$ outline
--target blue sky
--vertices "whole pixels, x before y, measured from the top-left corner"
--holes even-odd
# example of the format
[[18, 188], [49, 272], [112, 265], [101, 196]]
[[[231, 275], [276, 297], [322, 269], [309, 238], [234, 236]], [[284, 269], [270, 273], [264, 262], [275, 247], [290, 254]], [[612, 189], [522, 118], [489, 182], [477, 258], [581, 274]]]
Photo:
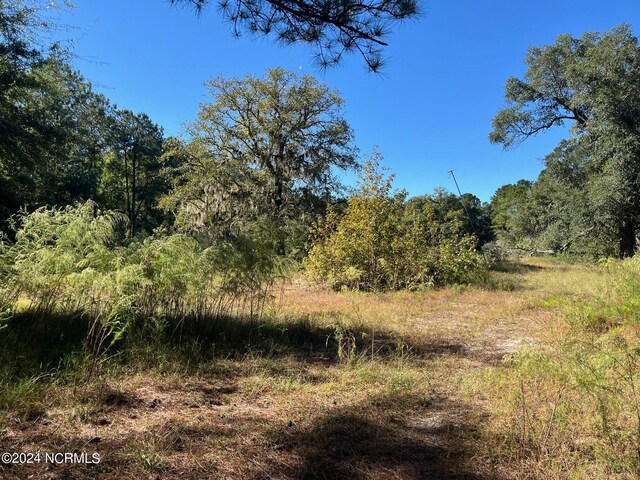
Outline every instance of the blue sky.
[[541, 168], [541, 160], [566, 132], [559, 128], [507, 152], [487, 141], [492, 118], [503, 103], [504, 82], [510, 76], [520, 76], [525, 72], [524, 57], [528, 46], [552, 43], [558, 34], [608, 30], [624, 22], [632, 25], [637, 36], [640, 28], [640, 3], [636, 0], [540, 0], [536, 2], [497, 0], [478, 1], [434, 0], [423, 3], [423, 17], [406, 23], [391, 35], [386, 53], [388, 63], [382, 77], [367, 73], [360, 58], [352, 55], [338, 68], [320, 73], [311, 62], [311, 50], [306, 46], [280, 47], [266, 39], [234, 38], [214, 7], [198, 19], [190, 9], [172, 7], [167, 0], [74, 0], [75, 8], [61, 14], [60, 22], [73, 27], [63, 33], [64, 38], [73, 41], [77, 68], [102, 92], [121, 107], [148, 114], [172, 136], [181, 133], [183, 123], [195, 119], [199, 102], [205, 101], [203, 82], [216, 75], [241, 76], [250, 73], [261, 75], [268, 68], [276, 66], [313, 75], [341, 93], [345, 101], [345, 116], [355, 130], [357, 144], [364, 155], [378, 145], [387, 165], [396, 175], [396, 187], [407, 189], [412, 196], [431, 192], [437, 186], [455, 190], [447, 170], [454, 169], [463, 192], [471, 192], [487, 202], [498, 186], [525, 178], [534, 180]]

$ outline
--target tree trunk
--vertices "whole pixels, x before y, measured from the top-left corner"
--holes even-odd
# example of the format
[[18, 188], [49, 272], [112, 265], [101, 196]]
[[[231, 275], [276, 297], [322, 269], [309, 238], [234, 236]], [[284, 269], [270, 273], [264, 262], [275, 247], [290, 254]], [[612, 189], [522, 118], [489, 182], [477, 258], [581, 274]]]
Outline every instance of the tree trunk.
[[282, 178], [277, 177], [276, 175], [275, 182], [274, 203], [276, 219], [278, 227], [277, 236], [277, 254], [283, 256], [286, 254], [284, 224], [282, 212], [284, 203], [283, 194], [283, 183]]
[[131, 205], [130, 184], [129, 165], [128, 154], [129, 153], [125, 152], [123, 160], [124, 160], [124, 165], [125, 187], [125, 207], [127, 216], [129, 219], [129, 232], [132, 237], [131, 220]]
[[636, 233], [635, 222], [631, 220], [625, 220], [619, 228], [619, 254], [620, 258], [624, 258], [633, 256], [637, 249], [637, 243], [638, 239]]
[[278, 152], [275, 158], [276, 162], [273, 166], [274, 182], [275, 189], [274, 196], [274, 203], [277, 226], [278, 226], [276, 251], [278, 255], [284, 256], [286, 254], [284, 220], [283, 212], [284, 206], [284, 188], [285, 176], [283, 171], [285, 156], [285, 141], [280, 139], [278, 147]]
[[137, 216], [136, 212], [137, 190], [137, 160], [134, 154], [132, 161], [132, 171], [131, 194], [131, 201], [129, 215], [131, 231], [131, 238], [135, 235], [137, 228]]

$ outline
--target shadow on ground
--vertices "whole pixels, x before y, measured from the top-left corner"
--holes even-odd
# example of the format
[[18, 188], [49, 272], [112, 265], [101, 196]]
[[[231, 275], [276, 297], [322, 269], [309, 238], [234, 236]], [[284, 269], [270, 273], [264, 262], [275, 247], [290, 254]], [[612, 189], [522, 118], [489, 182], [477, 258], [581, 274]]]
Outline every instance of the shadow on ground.
[[[11, 439], [0, 436], [0, 450], [13, 451], [28, 450], [36, 447], [53, 451], [97, 451], [105, 456], [100, 465], [0, 467], [0, 479], [45, 478], [57, 479], [102, 478], [204, 479], [208, 478], [355, 479], [385, 479], [478, 480], [497, 476], [482, 476], [473, 470], [473, 440], [483, 419], [469, 407], [444, 398], [422, 398], [408, 390], [370, 396], [356, 404], [341, 404], [339, 396], [331, 406], [321, 402], [306, 411], [309, 417], [292, 422], [278, 416], [264, 417], [255, 398], [249, 401], [233, 386], [251, 369], [226, 372], [217, 371], [153, 393], [154, 397], [101, 388], [77, 399], [91, 415], [82, 420], [94, 433], [70, 431], [63, 435], [44, 412], [33, 417], [18, 420], [10, 427], [19, 433]], [[159, 330], [150, 323], [136, 326], [127, 344], [120, 345], [123, 358], [140, 346], [146, 347], [151, 362], [159, 363], [163, 351], [182, 368], [216, 364], [215, 359], [249, 355], [261, 358], [289, 357], [296, 377], [312, 385], [324, 380], [305, 377], [305, 367], [316, 362], [329, 365], [349, 360], [349, 349], [359, 352], [373, 351], [377, 361], [411, 357], [428, 365], [433, 358], [477, 356], [463, 344], [433, 340], [412, 344], [391, 334], [377, 333], [373, 343], [365, 330], [316, 327], [306, 318], [292, 320], [285, 324], [227, 318], [208, 322], [196, 319], [166, 319]], [[14, 318], [6, 330], [0, 331], [0, 341], [11, 339], [16, 371], [23, 360], [34, 369], [38, 361], [46, 361], [50, 367], [59, 364], [69, 353], [81, 349], [87, 322], [78, 317]], [[103, 436], [114, 424], [130, 428], [118, 437]], [[150, 423], [143, 429], [137, 423], [141, 417]]]
[[[129, 331], [128, 336], [104, 353], [116, 363], [143, 368], [154, 368], [162, 364], [171, 365], [173, 370], [195, 371], [219, 358], [240, 360], [249, 355], [254, 358], [287, 358], [308, 363], [336, 364], [371, 358], [378, 360], [405, 358], [465, 357], [485, 361], [487, 356], [465, 344], [439, 339], [412, 339], [389, 332], [376, 331], [374, 335], [366, 328], [315, 325], [306, 317], [277, 322], [268, 319], [254, 320], [227, 317], [213, 319], [179, 318], [136, 322]], [[5, 346], [0, 354], [2, 365], [0, 375], [7, 383], [57, 373], [74, 375], [87, 365], [87, 359], [83, 352], [88, 320], [80, 316], [19, 314], [13, 317], [0, 332], [0, 343]]]
[[398, 395], [387, 395], [367, 400], [366, 404], [334, 408], [319, 416], [301, 428], [287, 427], [273, 433], [274, 448], [293, 454], [300, 459], [295, 471], [283, 472], [290, 478], [313, 479], [367, 479], [388, 478], [448, 480], [478, 480], [482, 478], [471, 471], [468, 462], [473, 456], [473, 452], [469, 451], [467, 439], [476, 429], [473, 418], [464, 416], [465, 406], [448, 404], [445, 400], [424, 406], [423, 399], [408, 394]]
[[[475, 454], [472, 440], [482, 419], [467, 407], [441, 398], [429, 403], [411, 393], [381, 395], [356, 404], [327, 406], [311, 417], [293, 422], [277, 417], [262, 418], [251, 408], [236, 416], [221, 407], [212, 407], [199, 411], [197, 423], [177, 414], [174, 420], [159, 420], [148, 430], [132, 429], [127, 437], [103, 438], [99, 429], [93, 438], [70, 432], [64, 435], [54, 430], [46, 434], [41, 425], [35, 425], [27, 443], [8, 445], [0, 439], [0, 447], [11, 450], [29, 450], [35, 441], [42, 450], [100, 453], [102, 459], [99, 465], [31, 465], [16, 467], [0, 466], [0, 477], [10, 479], [36, 478], [65, 479], [96, 478], [141, 478], [194, 480], [220, 478], [259, 479], [343, 479], [366, 480], [391, 478], [405, 480], [480, 480], [499, 477], [482, 475], [474, 471], [472, 464]], [[137, 409], [139, 415], [144, 407], [150, 412], [148, 405]], [[160, 419], [165, 417], [165, 412], [158, 412]]]
[[545, 269], [545, 267], [516, 262], [501, 261], [503, 262], [497, 262], [492, 265], [490, 269], [493, 271], [508, 273], [522, 274], [531, 272], [540, 271]]

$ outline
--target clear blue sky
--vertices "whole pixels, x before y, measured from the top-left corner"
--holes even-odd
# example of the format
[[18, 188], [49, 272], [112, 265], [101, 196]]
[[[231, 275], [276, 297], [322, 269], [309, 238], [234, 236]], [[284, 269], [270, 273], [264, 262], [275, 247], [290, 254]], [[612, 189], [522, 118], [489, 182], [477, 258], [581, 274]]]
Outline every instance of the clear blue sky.
[[214, 7], [199, 19], [188, 9], [172, 7], [167, 0], [75, 0], [76, 9], [61, 15], [61, 22], [74, 27], [63, 34], [75, 42], [76, 67], [118, 106], [147, 114], [170, 135], [180, 134], [183, 123], [195, 118], [199, 102], [205, 100], [203, 82], [216, 75], [241, 76], [250, 73], [261, 75], [268, 68], [277, 66], [314, 75], [341, 93], [346, 102], [345, 115], [356, 132], [356, 142], [362, 153], [369, 153], [377, 144], [386, 164], [396, 175], [396, 186], [407, 189], [411, 195], [429, 193], [436, 187], [455, 188], [446, 171], [454, 168], [462, 190], [488, 201], [497, 187], [524, 178], [535, 179], [541, 168], [541, 160], [565, 133], [560, 129], [529, 141], [509, 153], [487, 141], [492, 118], [502, 105], [505, 79], [525, 73], [524, 56], [528, 46], [552, 43], [558, 34], [608, 30], [623, 22], [632, 24], [636, 36], [640, 31], [640, 2], [636, 0], [541, 0], [534, 2], [499, 0], [478, 1], [430, 0], [423, 4], [423, 18], [404, 24], [392, 34], [386, 53], [389, 61], [383, 77], [367, 73], [359, 56], [348, 57], [341, 67], [320, 73], [311, 62], [311, 50], [304, 46], [280, 47], [265, 39], [234, 38]]

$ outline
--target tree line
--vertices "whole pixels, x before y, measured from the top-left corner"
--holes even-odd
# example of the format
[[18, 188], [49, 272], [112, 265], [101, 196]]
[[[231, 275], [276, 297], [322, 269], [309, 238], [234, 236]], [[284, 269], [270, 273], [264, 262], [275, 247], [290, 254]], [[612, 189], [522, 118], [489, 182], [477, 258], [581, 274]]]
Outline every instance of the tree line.
[[[352, 129], [344, 117], [344, 102], [338, 93], [308, 75], [301, 76], [276, 67], [266, 72], [265, 77], [215, 78], [205, 84], [210, 100], [202, 104], [196, 120], [189, 124], [183, 137], [165, 137], [163, 129], [145, 114], [122, 109], [94, 90], [93, 85], [71, 66], [72, 52], [55, 43], [44, 44], [51, 26], [37, 2], [2, 0], [0, 8], [2, 36], [2, 96], [0, 100], [0, 124], [4, 134], [0, 138], [0, 221], [6, 234], [13, 235], [16, 212], [30, 212], [41, 206], [60, 206], [91, 200], [102, 209], [123, 212], [127, 218], [129, 239], [163, 229], [189, 234], [207, 243], [258, 234], [270, 239], [275, 254], [301, 259], [308, 249], [309, 229], [326, 211], [329, 205], [346, 205], [345, 191], [337, 176], [342, 169], [357, 169], [360, 163]], [[468, 194], [460, 199], [442, 190], [429, 197], [441, 220], [465, 209], [475, 214], [463, 221], [466, 233], [489, 236], [486, 211], [477, 198]]]
[[[574, 122], [570, 136], [545, 158], [545, 167], [537, 180], [502, 186], [487, 204], [471, 194], [455, 195], [439, 188], [431, 194], [411, 198], [391, 188], [391, 180], [376, 167], [380, 154], [363, 164], [339, 94], [310, 76], [273, 68], [260, 77], [214, 78], [205, 84], [209, 97], [181, 137], [169, 137], [145, 114], [122, 109], [94, 90], [93, 85], [71, 66], [72, 52], [46, 38], [52, 26], [36, 1], [0, 0], [0, 223], [5, 236], [5, 247], [18, 244], [33, 211], [50, 211], [48, 218], [74, 218], [64, 207], [91, 202], [94, 218], [105, 214], [113, 228], [100, 242], [116, 247], [174, 235], [188, 236], [203, 248], [232, 246], [245, 266], [270, 256], [301, 262], [313, 278], [341, 287], [371, 289], [412, 288], [478, 280], [485, 265], [478, 255], [485, 245], [560, 253], [629, 256], [637, 250], [640, 221], [639, 167], [640, 161], [640, 79], [637, 41], [628, 26], [575, 38], [563, 34], [554, 45], [532, 48], [525, 59], [530, 68], [523, 79], [507, 80], [505, 107], [496, 115], [490, 141], [509, 147], [565, 121]], [[353, 190], [340, 184], [340, 172], [349, 169], [360, 171], [361, 183]], [[116, 211], [123, 215], [120, 228], [112, 224]], [[86, 209], [78, 207], [77, 215], [87, 221]]]

